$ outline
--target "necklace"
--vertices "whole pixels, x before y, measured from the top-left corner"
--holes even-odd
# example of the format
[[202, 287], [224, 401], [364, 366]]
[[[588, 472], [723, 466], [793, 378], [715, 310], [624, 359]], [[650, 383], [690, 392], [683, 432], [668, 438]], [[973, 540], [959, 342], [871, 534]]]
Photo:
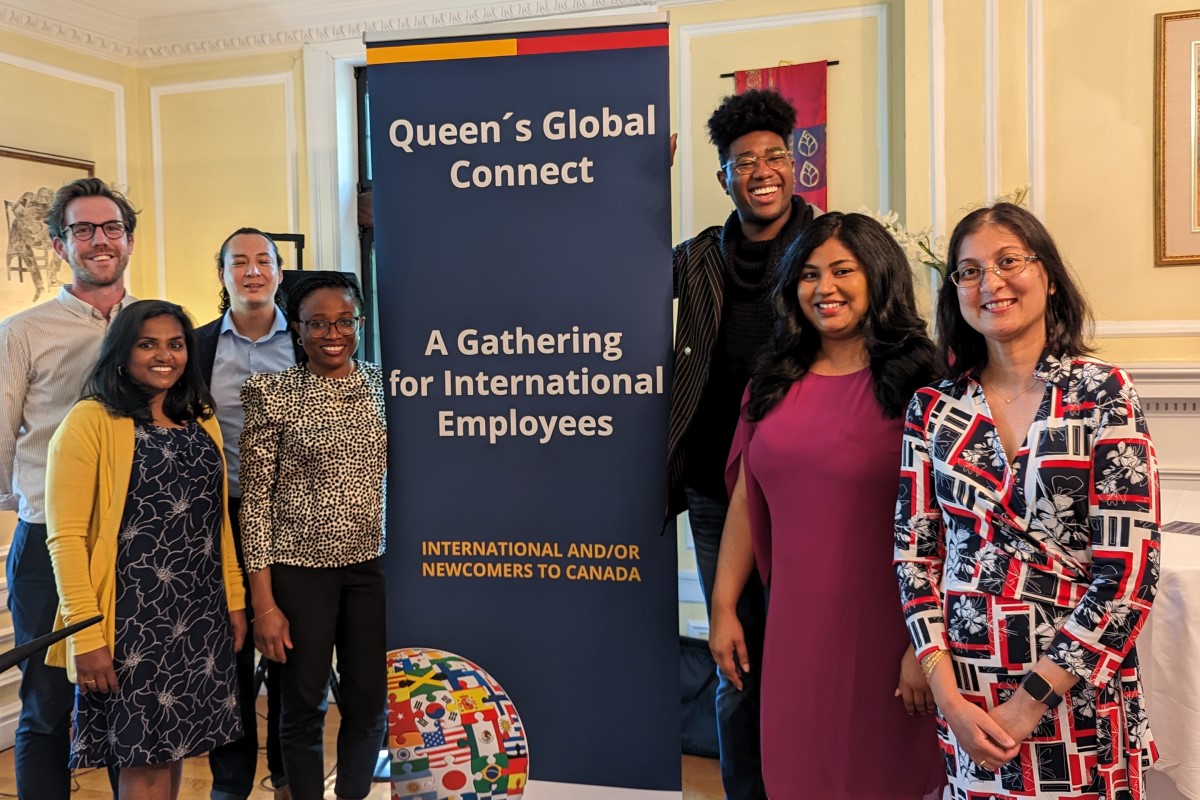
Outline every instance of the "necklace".
[[1019, 397], [1025, 394], [1034, 388], [1038, 383], [1038, 379], [1035, 377], [1029, 386], [1024, 389], [1010, 398], [1008, 398], [998, 391], [994, 385], [991, 391], [993, 392], [1008, 405], [1015, 401]]

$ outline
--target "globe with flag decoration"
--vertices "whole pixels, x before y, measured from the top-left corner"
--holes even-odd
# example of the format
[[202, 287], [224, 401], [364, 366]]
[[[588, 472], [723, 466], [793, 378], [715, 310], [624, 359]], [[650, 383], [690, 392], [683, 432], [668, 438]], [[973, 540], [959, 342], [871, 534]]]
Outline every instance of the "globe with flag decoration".
[[527, 781], [529, 758], [524, 730], [515, 706], [492, 676], [476, 664], [454, 653], [429, 648], [403, 648], [388, 652], [388, 718], [393, 800], [449, 800], [468, 797], [477, 800], [508, 800], [521, 797]]

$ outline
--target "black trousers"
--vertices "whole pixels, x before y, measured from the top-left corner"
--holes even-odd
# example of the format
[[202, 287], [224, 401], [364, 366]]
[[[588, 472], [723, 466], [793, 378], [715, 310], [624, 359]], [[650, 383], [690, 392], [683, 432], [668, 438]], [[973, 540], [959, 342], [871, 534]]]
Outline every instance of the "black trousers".
[[332, 658], [337, 653], [341, 721], [337, 741], [337, 766], [336, 795], [347, 800], [360, 800], [369, 794], [375, 766], [386, 727], [386, 692], [385, 601], [381, 557], [337, 568], [310, 568], [276, 564], [271, 567], [273, 595], [278, 606], [288, 619], [293, 648], [279, 669], [281, 705], [280, 738], [283, 761], [293, 800], [322, 800], [324, 789], [323, 733]]
[[[246, 641], [236, 658], [236, 665], [242, 721], [245, 735], [239, 739], [216, 748], [208, 755], [213, 781], [211, 800], [246, 800], [253, 790], [258, 762], [257, 697], [255, 653], [253, 638], [253, 614], [248, 576], [245, 581], [248, 628]], [[277, 788], [286, 784], [278, 733], [279, 712], [278, 665], [264, 658], [266, 669], [267, 710], [266, 733], [267, 764], [273, 786]], [[229, 497], [229, 510], [238, 562], [245, 573], [239, 517], [240, 498]]]

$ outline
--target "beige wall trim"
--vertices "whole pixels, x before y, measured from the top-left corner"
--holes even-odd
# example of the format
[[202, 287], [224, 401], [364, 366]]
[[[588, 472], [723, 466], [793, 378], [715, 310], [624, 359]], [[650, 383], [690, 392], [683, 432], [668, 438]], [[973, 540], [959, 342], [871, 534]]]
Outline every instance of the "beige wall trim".
[[943, 0], [929, 0], [929, 45], [930, 59], [929, 72], [930, 180], [931, 184], [930, 201], [930, 223], [934, 239], [946, 234], [947, 185], [945, 107], [946, 100], [944, 7]]
[[1029, 200], [1031, 211], [1041, 219], [1045, 219], [1047, 190], [1045, 107], [1045, 83], [1044, 19], [1043, 0], [1027, 0], [1027, 93], [1027, 148], [1031, 187]]
[[999, 53], [1000, 47], [999, 0], [984, 0], [983, 57], [983, 106], [984, 128], [984, 196], [992, 199], [1000, 194], [1000, 124], [999, 89], [1000, 73]]
[[1128, 321], [1096, 321], [1095, 337], [1100, 339], [1115, 338], [1148, 338], [1171, 337], [1200, 337], [1200, 320], [1132, 320]]
[[309, 204], [312, 240], [309, 244], [311, 262], [318, 267], [352, 271], [361, 276], [361, 256], [358, 244], [357, 199], [358, 164], [357, 103], [354, 68], [365, 64], [365, 47], [360, 38], [305, 46], [303, 52], [306, 128], [308, 148]]
[[[884, 3], [857, 7], [762, 17], [753, 17], [717, 22], [679, 26], [678, 42], [679, 112], [677, 118], [681, 127], [692, 119], [691, 88], [692, 63], [691, 42], [696, 38], [848, 20], [870, 18], [876, 21], [877, 76], [876, 113], [876, 137], [879, 167], [879, 197], [876, 208], [891, 208], [889, 180], [890, 172], [890, 155], [888, 71], [888, 8]], [[695, 177], [691, 170], [683, 169], [681, 177], [681, 230], [686, 236], [695, 231], [693, 198]], [[693, 144], [690, 136], [680, 138], [678, 163], [691, 164]]]
[[1161, 488], [1177, 489], [1189, 491], [1200, 491], [1200, 469], [1164, 469], [1160, 468], [1159, 472]]
[[[36, 72], [52, 77], [85, 85], [111, 93], [113, 97], [114, 131], [116, 170], [116, 176], [99, 176], [114, 180], [124, 189], [128, 189], [128, 148], [126, 118], [125, 88], [120, 84], [0, 51], [0, 63]], [[95, 154], [63, 154], [94, 160]]]
[[[20, 701], [16, 700], [0, 707], [0, 749], [7, 749], [13, 746], [15, 742], [15, 736], [21, 705]], [[13, 670], [19, 675], [19, 671]]]
[[207, 13], [164, 15], [136, 24], [92, 3], [86, 6], [86, 29], [65, 22], [81, 5], [70, 0], [0, 0], [0, 26], [80, 51], [128, 64], [163, 63], [227, 57], [236, 53], [294, 49], [307, 44], [360, 38], [367, 32], [414, 30], [484, 24], [549, 16], [621, 10], [639, 10], [654, 6], [646, 0], [507, 0], [503, 2], [480, 2], [464, 7], [462, 0], [401, 0], [389, 3], [367, 2], [352, 10], [316, 0], [301, 0], [287, 7], [286, 27], [281, 27], [278, 8], [240, 9], [234, 14], [218, 9]]
[[297, 184], [297, 142], [294, 79], [291, 72], [250, 76], [242, 78], [162, 85], [150, 88], [153, 183], [156, 235], [157, 296], [167, 297], [166, 245], [164, 212], [165, 190], [163, 183], [163, 164], [161, 118], [161, 100], [163, 96], [209, 91], [221, 91], [231, 89], [258, 86], [281, 85], [284, 91], [285, 123], [287, 194], [287, 214], [292, 232], [299, 230], [297, 212], [298, 193]]

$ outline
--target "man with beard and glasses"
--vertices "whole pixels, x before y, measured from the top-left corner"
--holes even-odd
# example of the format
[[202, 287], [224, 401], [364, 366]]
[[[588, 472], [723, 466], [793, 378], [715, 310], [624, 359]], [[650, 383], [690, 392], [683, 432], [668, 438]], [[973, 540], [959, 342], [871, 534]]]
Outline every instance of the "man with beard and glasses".
[[[135, 301], [125, 293], [123, 278], [133, 247], [137, 213], [123, 195], [97, 178], [82, 178], [60, 188], [55, 195], [46, 218], [55, 253], [69, 264], [74, 282], [61, 287], [57, 297], [0, 321], [0, 509], [17, 511], [18, 519], [7, 561], [8, 605], [12, 618], [16, 646], [52, 631], [59, 600], [46, 542], [45, 489], [47, 450], [52, 435], [80, 396], [109, 325], [120, 310]], [[71, 716], [76, 692], [64, 669], [47, 666], [39, 652], [22, 663], [21, 708], [15, 739], [15, 765], [18, 796], [24, 800], [68, 800], [71, 788], [68, 762]]]

